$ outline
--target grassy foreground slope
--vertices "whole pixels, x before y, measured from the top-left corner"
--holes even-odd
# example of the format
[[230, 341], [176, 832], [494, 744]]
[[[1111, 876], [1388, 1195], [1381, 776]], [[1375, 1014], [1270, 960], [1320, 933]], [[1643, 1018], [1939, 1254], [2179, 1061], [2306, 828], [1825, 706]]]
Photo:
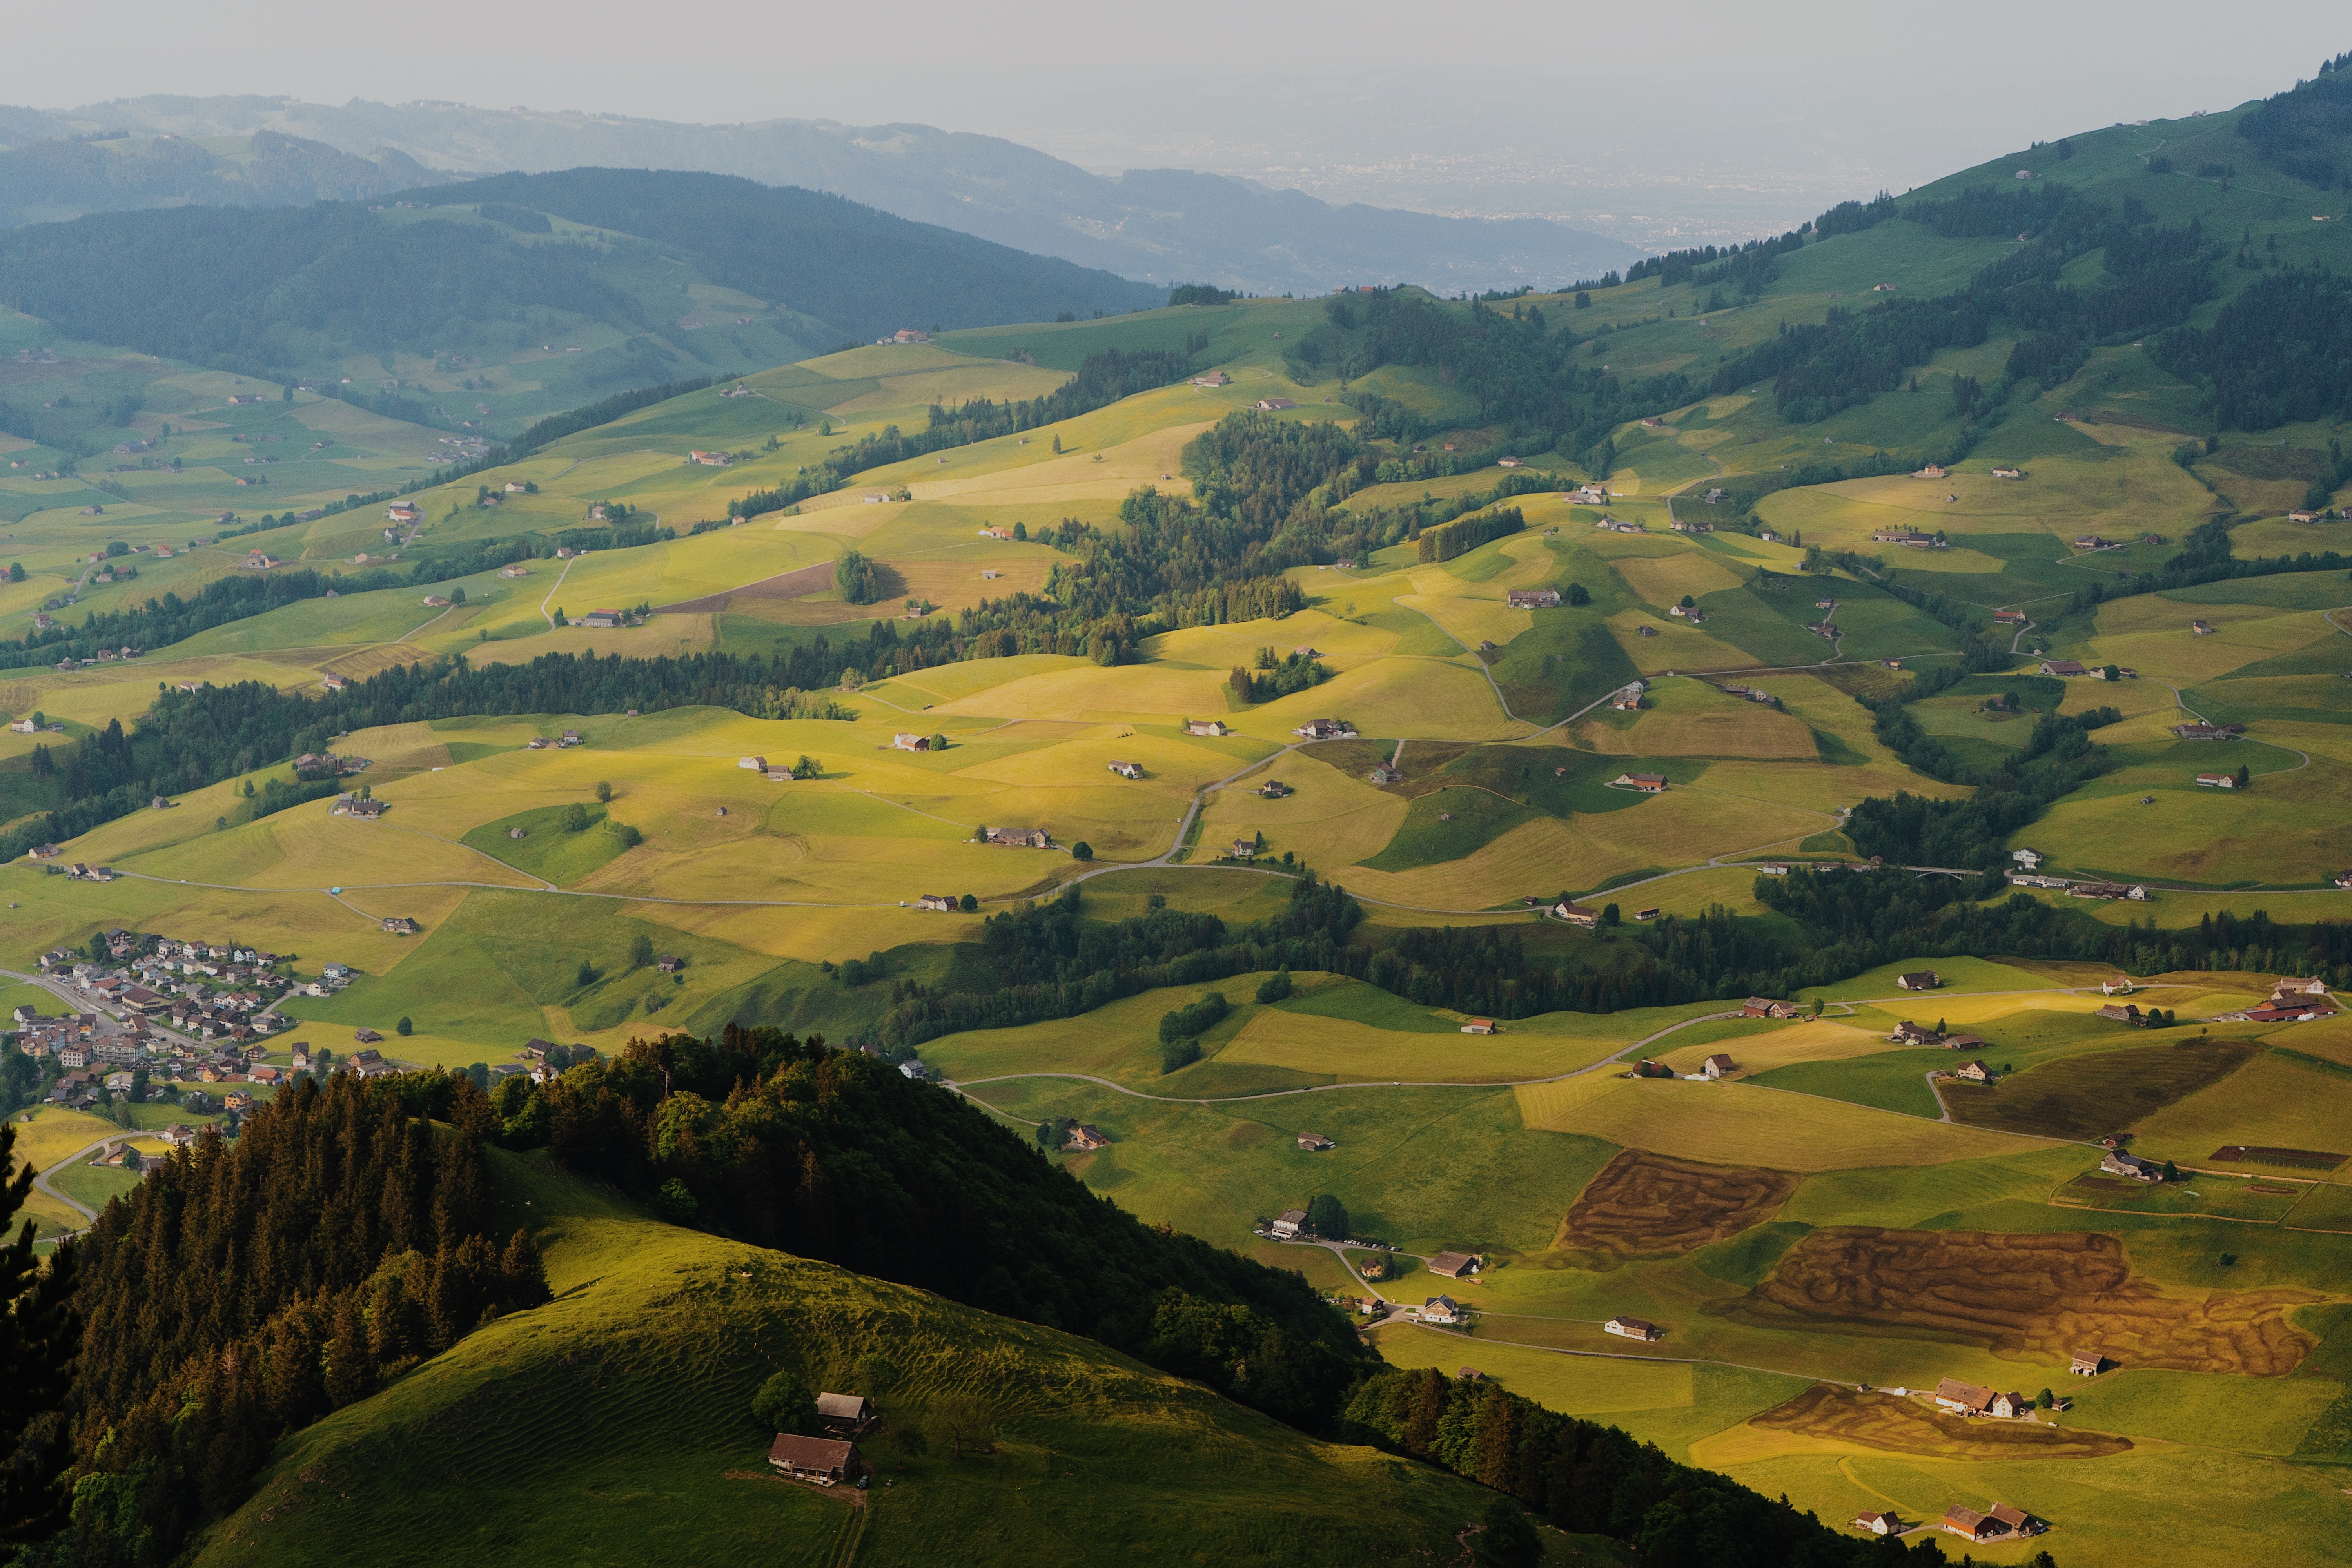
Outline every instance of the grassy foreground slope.
[[[1488, 1493], [1460, 1480], [1365, 1449], [1324, 1444], [1086, 1340], [991, 1315], [920, 1292], [654, 1221], [539, 1158], [497, 1157], [508, 1220], [531, 1226], [546, 1257], [553, 1303], [491, 1324], [376, 1396], [343, 1410], [290, 1440], [245, 1507], [214, 1531], [196, 1557], [204, 1564], [338, 1563], [636, 1563], [682, 1557], [707, 1563], [934, 1563], [950, 1540], [961, 1563], [1029, 1562], [1087, 1542], [1086, 1558], [1105, 1560], [1182, 1539], [1201, 1562], [1334, 1564], [1423, 1550], [1451, 1556], [1453, 1533], [1484, 1511]], [[895, 1422], [950, 1394], [986, 1400], [1002, 1423], [993, 1456], [898, 1460], [878, 1441], [866, 1445], [890, 1481], [862, 1497], [783, 1483], [766, 1471], [769, 1437], [747, 1413], [751, 1392], [776, 1369], [796, 1370], [814, 1385], [874, 1394]], [[898, 1372], [885, 1394], [859, 1363], [877, 1355]]]

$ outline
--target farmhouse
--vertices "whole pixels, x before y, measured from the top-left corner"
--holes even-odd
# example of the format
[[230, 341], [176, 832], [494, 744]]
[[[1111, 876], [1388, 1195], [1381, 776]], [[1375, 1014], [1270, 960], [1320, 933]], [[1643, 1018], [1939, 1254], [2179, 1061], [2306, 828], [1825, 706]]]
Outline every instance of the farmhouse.
[[1885, 1536], [1893, 1533], [1899, 1528], [1894, 1515], [1876, 1511], [1866, 1511], [1856, 1515], [1851, 1522], [1851, 1527], [1875, 1535]]
[[1663, 1336], [1663, 1329], [1653, 1322], [1635, 1317], [1621, 1315], [1611, 1318], [1604, 1324], [1604, 1331], [1610, 1334], [1644, 1342], [1655, 1341]]
[[1986, 1083], [1991, 1080], [1993, 1073], [1981, 1059], [1966, 1062], [1953, 1071], [1955, 1077], [1970, 1082]]
[[2227, 738], [2227, 732], [2221, 727], [2205, 721], [2196, 721], [2174, 726], [2173, 731], [2180, 740], [2196, 741], [2218, 740]]
[[1188, 720], [1185, 725], [1186, 734], [1199, 736], [1221, 737], [1232, 734], [1231, 731], [1223, 721], [1214, 720], [1194, 721]]
[[1693, 534], [1709, 533], [1715, 531], [1712, 524], [1702, 521], [1676, 519], [1669, 524], [1672, 531]]
[[1277, 1238], [1286, 1239], [1297, 1238], [1306, 1223], [1306, 1214], [1303, 1209], [1286, 1210], [1276, 1217], [1268, 1227], [1269, 1233]]
[[928, 752], [930, 748], [930, 740], [929, 736], [909, 732], [896, 732], [891, 744], [894, 749], [914, 752]]
[[2332, 1016], [2335, 1008], [2323, 1002], [2285, 1002], [2273, 998], [2272, 1002], [2261, 1006], [2248, 1009], [2244, 1016], [2248, 1022], [2276, 1022], [2306, 1021]]
[[622, 611], [615, 609], [595, 609], [582, 617], [580, 624], [590, 629], [615, 629], [622, 626], [624, 617]]
[[828, 1487], [855, 1479], [866, 1470], [865, 1463], [853, 1442], [807, 1436], [793, 1434], [777, 1434], [768, 1458], [772, 1466], [791, 1479]]
[[1902, 974], [1897, 976], [1896, 983], [1899, 988], [1916, 991], [1938, 988], [1942, 983], [1939, 974], [1932, 970]]
[[1293, 793], [1292, 787], [1279, 780], [1269, 780], [1255, 792], [1263, 797], [1272, 799], [1283, 798]]
[[1288, 398], [1276, 397], [1259, 400], [1255, 405], [1258, 410], [1269, 412], [1295, 409], [1298, 406], [1296, 401]]
[[1230, 377], [1221, 370], [1214, 370], [1192, 378], [1190, 384], [1195, 386], [1210, 388], [1221, 387], [1230, 384]]
[[708, 451], [697, 449], [690, 452], [690, 459], [693, 464], [718, 467], [727, 467], [732, 462], [730, 455], [722, 451]]
[[1560, 592], [1555, 588], [1547, 587], [1537, 589], [1514, 589], [1506, 591], [1507, 607], [1528, 609], [1558, 606], [1561, 601]]
[[1420, 1321], [1425, 1323], [1457, 1324], [1468, 1321], [1468, 1310], [1448, 1296], [1440, 1295], [1426, 1299], [1420, 1314]]
[[1307, 740], [1323, 740], [1353, 738], [1357, 733], [1352, 726], [1339, 719], [1315, 719], [1295, 728], [1293, 733]]
[[2105, 882], [2088, 882], [2075, 885], [2071, 889], [2072, 895], [2097, 900], [2126, 900], [2135, 901], [2148, 901], [2149, 894], [2145, 885]]
[[1943, 1036], [1906, 1019], [1898, 1023], [1887, 1037], [1896, 1043], [1913, 1046], [1934, 1046], [1943, 1044]]
[[381, 930], [387, 934], [404, 935], [416, 935], [421, 929], [417, 921], [409, 917], [384, 917], [380, 923]]
[[1664, 792], [1669, 783], [1664, 775], [1627, 773], [1610, 782], [1612, 786], [1629, 787], [1642, 793], [1653, 794]]
[[1444, 1250], [1428, 1260], [1429, 1270], [1443, 1277], [1457, 1279], [1475, 1276], [1484, 1265], [1481, 1257]]
[[2100, 1351], [2075, 1350], [2070, 1353], [2069, 1372], [2075, 1375], [2089, 1377], [2098, 1375], [2105, 1367], [2105, 1359]]
[[2013, 609], [1999, 609], [1994, 612], [1992, 618], [1997, 625], [2016, 625], [2024, 623], [2028, 618], [2023, 612]]
[[2100, 989], [2103, 995], [2129, 995], [2137, 989], [2132, 980], [2126, 976], [2118, 975], [2102, 982]]
[[2234, 789], [2236, 785], [2235, 775], [2229, 773], [2200, 773], [2193, 777], [2198, 787], [2221, 789]]
[[1143, 775], [1143, 769], [1139, 763], [1130, 761], [1113, 760], [1107, 763], [1107, 769], [1118, 775], [1130, 780], [1140, 779]]
[[916, 908], [922, 910], [941, 912], [953, 911], [959, 907], [959, 900], [955, 895], [944, 895], [929, 894], [919, 896], [916, 902]]
[[1089, 1124], [1076, 1124], [1072, 1127], [1064, 1146], [1066, 1150], [1079, 1152], [1091, 1152], [1108, 1146], [1111, 1141], [1097, 1128]]
[[2046, 676], [2063, 678], [2080, 677], [2087, 673], [2085, 667], [2078, 661], [2071, 659], [2044, 660], [2040, 667], [2041, 673]]
[[2164, 1180], [2162, 1166], [2119, 1150], [2109, 1150], [2103, 1154], [2099, 1168], [2103, 1173], [2152, 1184]]
[[1799, 1010], [1794, 1004], [1766, 998], [1751, 996], [1743, 1004], [1742, 1016], [1747, 1017], [1791, 1018], [1796, 1016]]
[[1497, 1032], [1496, 1024], [1493, 1019], [1480, 1018], [1471, 1018], [1462, 1026], [1459, 1032], [1480, 1035], [1492, 1035]]
[[1553, 918], [1590, 930], [1596, 928], [1600, 918], [1599, 912], [1569, 901], [1562, 901], [1551, 907], [1549, 912]]
[[1312, 1132], [1304, 1132], [1297, 1135], [1297, 1142], [1298, 1149], [1307, 1152], [1323, 1152], [1336, 1147], [1335, 1141], [1322, 1134]]
[[992, 846], [1038, 848], [1051, 848], [1050, 836], [1045, 829], [986, 828], [979, 841]]
[[2020, 1415], [2031, 1408], [2031, 1404], [2021, 1394], [1999, 1391], [1957, 1379], [1946, 1378], [1939, 1382], [1935, 1396], [1937, 1406], [1943, 1410], [1968, 1416], [1988, 1416], [2009, 1418]]
[[1999, 479], [2017, 479], [2022, 478], [2021, 470], [2016, 468], [1996, 467], [1990, 469], [1990, 477]]
[[1940, 1526], [1943, 1530], [1973, 1542], [1988, 1542], [2006, 1533], [2005, 1528], [1988, 1516], [1964, 1507], [1953, 1506], [1944, 1516]]
[[1707, 1056], [1702, 1065], [1702, 1075], [1709, 1080], [1718, 1079], [1737, 1070], [1733, 1058], [1723, 1053]]

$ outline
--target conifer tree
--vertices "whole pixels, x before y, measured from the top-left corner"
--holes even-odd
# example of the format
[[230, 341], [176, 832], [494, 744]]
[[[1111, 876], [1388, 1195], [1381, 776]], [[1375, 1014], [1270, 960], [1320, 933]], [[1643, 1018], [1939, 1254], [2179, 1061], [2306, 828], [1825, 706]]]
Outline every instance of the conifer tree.
[[[76, 1276], [73, 1244], [62, 1243], [45, 1269], [33, 1254], [38, 1224], [26, 1218], [15, 1239], [0, 1248], [0, 1455], [17, 1455], [17, 1462], [0, 1469], [0, 1548], [19, 1545], [46, 1538], [63, 1521], [67, 1495], [56, 1485], [71, 1457], [63, 1423], [57, 1420], [73, 1380], [81, 1325], [70, 1301]], [[36, 1172], [29, 1162], [20, 1173], [14, 1168], [15, 1127], [0, 1124], [0, 1237], [26, 1202]]]

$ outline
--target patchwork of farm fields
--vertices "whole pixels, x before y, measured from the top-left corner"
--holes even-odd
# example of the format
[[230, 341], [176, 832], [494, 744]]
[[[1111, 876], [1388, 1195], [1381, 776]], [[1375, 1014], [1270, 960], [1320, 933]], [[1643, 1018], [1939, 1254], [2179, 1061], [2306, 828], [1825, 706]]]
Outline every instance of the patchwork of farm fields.
[[[1469, 1309], [1459, 1332], [1391, 1314], [1369, 1333], [1392, 1365], [1480, 1373], [1823, 1514], [1893, 1508], [1906, 1526], [2008, 1500], [2050, 1521], [2064, 1568], [2145, 1561], [2147, 1519], [2173, 1513], [2221, 1559], [2339, 1563], [2352, 1463], [2352, 1042], [2343, 1020], [2242, 1021], [2288, 971], [2342, 981], [2352, 749], [2340, 574], [2298, 571], [2132, 593], [2228, 495], [2267, 496], [2154, 427], [2044, 418], [2015, 480], [1976, 458], [1933, 482], [1895, 476], [1696, 497], [1822, 454], [1757, 429], [1761, 402], [1717, 397], [1620, 432], [1618, 469], [1590, 474], [1561, 458], [1313, 495], [1318, 529], [1261, 597], [1155, 587], [1152, 612], [1079, 617], [1182, 507], [1220, 504], [1196, 437], [1263, 397], [1277, 427], [1356, 416], [1285, 353], [1328, 317], [1315, 301], [1217, 307], [1224, 385], [1164, 385], [1060, 422], [887, 461], [790, 505], [778, 495], [838, 448], [970, 404], [1054, 395], [1092, 350], [1191, 336], [1180, 312], [848, 349], [654, 405], [415, 497], [416, 525], [337, 512], [193, 547], [142, 511], [123, 519], [143, 593], [361, 565], [392, 531], [408, 562], [468, 561], [464, 576], [296, 599], [122, 661], [0, 675], [0, 828], [58, 837], [58, 855], [0, 867], [0, 966], [131, 930], [247, 944], [351, 978], [279, 1005], [300, 1036], [419, 1068], [518, 1068], [527, 1041], [621, 1054], [635, 1041], [765, 1025], [889, 1054], [1024, 1138], [1074, 1129], [1045, 1158], [1128, 1212], [1399, 1310], [1447, 1292]], [[257, 745], [179, 791], [69, 822], [58, 759], [116, 746], [164, 689], [322, 692], [458, 662], [512, 684], [477, 706], [388, 703], [299, 745], [352, 760], [340, 791], [275, 810], [291, 769]], [[30, 576], [0, 587], [0, 636], [16, 637], [88, 566], [87, 532], [47, 510], [16, 525]], [[2075, 1400], [2016, 1421], [1959, 1419], [1920, 1396], [1947, 1377]], [[2137, 883], [2131, 900], [1969, 879], [2029, 848], [2066, 877]], [[1440, 504], [1486, 496], [1524, 526], [1439, 561]], [[1470, 417], [1462, 391], [1392, 365], [1364, 380], [1428, 418]], [[19, 1152], [54, 1164], [116, 1123], [45, 1109]], [[1354, 1247], [1276, 1239], [1265, 1221], [1334, 1199]], [[2098, 1016], [2120, 968], [2161, 1029]], [[1855, 868], [1806, 909], [1786, 863]], [[1961, 626], [2015, 605], [2038, 626], [1965, 641]], [[58, 1189], [100, 1203], [130, 1179], [63, 1171]], [[565, 1279], [595, 1279], [576, 1237], [553, 1253]], [[1871, 281], [1819, 274], [1821, 309]], [[1962, 349], [1930, 374], [2000, 375]], [[2197, 721], [2245, 726], [2239, 740], [2179, 738]], [[620, 694], [584, 713], [550, 693]], [[127, 605], [117, 583], [72, 611]]]

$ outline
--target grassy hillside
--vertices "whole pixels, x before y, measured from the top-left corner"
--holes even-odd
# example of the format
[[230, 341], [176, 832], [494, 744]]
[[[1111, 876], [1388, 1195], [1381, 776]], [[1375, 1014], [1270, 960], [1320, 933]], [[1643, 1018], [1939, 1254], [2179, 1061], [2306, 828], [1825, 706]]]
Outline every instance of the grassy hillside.
[[[541, 1242], [556, 1301], [490, 1325], [373, 1398], [338, 1413], [288, 1443], [246, 1506], [212, 1531], [196, 1558], [205, 1563], [373, 1561], [637, 1562], [651, 1549], [714, 1562], [930, 1563], [949, 1539], [965, 1562], [1024, 1562], [1081, 1539], [1089, 1555], [1146, 1551], [1180, 1537], [1217, 1563], [1346, 1563], [1402, 1551], [1450, 1554], [1454, 1533], [1483, 1513], [1487, 1494], [1468, 1483], [1364, 1449], [1322, 1444], [1074, 1336], [1021, 1324], [843, 1271], [660, 1224], [535, 1158], [502, 1157], [496, 1165], [502, 1210]], [[982, 1401], [999, 1432], [992, 1453], [952, 1458], [947, 1440], [908, 1458], [885, 1436], [864, 1444], [882, 1473], [870, 1493], [826, 1492], [774, 1479], [764, 1462], [769, 1436], [749, 1415], [751, 1394], [776, 1370], [877, 1398], [891, 1427], [920, 1425], [950, 1399]], [[414, 1529], [421, 1511], [453, 1521], [428, 1542]], [[1584, 1538], [1574, 1549], [1612, 1558], [1611, 1543]], [[486, 1486], [501, 1499], [493, 1511], [477, 1506]]]

